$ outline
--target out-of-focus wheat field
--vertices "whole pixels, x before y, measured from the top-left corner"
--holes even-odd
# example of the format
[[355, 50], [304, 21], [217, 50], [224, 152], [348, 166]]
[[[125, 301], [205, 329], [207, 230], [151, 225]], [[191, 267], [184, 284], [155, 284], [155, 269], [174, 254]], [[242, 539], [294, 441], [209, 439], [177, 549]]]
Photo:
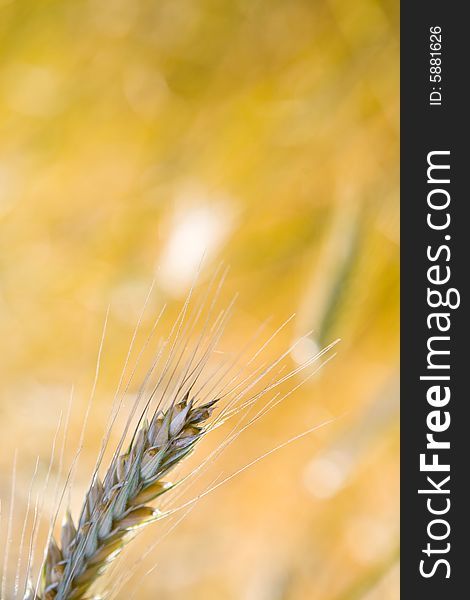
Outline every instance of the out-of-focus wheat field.
[[[0, 495], [2, 499], [1, 545], [6, 546], [12, 463], [18, 450], [9, 578], [14, 577], [14, 561], [37, 455], [41, 458], [37, 480], [44, 480], [59, 418], [64, 425], [73, 386], [73, 401], [62, 469], [55, 461], [49, 480], [63, 482], [77, 446], [94, 376], [99, 343], [108, 305], [109, 315], [98, 383], [74, 483], [72, 506], [75, 516], [92, 471], [129, 343], [152, 280], [156, 282], [138, 336], [144, 340], [163, 303], [168, 305], [160, 326], [166, 332], [184, 299], [204, 253], [202, 285], [221, 263], [231, 266], [220, 301], [239, 295], [223, 348], [236, 354], [267, 317], [266, 336], [293, 313], [295, 317], [264, 352], [266, 360], [275, 358], [301, 335], [308, 334], [287, 359], [291, 369], [314, 354], [317, 349], [340, 337], [334, 360], [240, 437], [210, 468], [204, 485], [237, 470], [285, 440], [332, 418], [330, 424], [270, 455], [200, 501], [172, 531], [162, 523], [155, 524], [130, 545], [118, 569], [127, 570], [159, 539], [119, 598], [171, 600], [390, 600], [398, 598], [398, 71], [398, 3], [393, 0], [69, 0], [0, 0]], [[208, 437], [191, 460], [193, 465], [215, 447]], [[46, 522], [55, 497], [47, 490], [42, 513]], [[129, 396], [136, 392], [138, 380], [130, 385]], [[289, 385], [295, 387], [303, 379], [299, 374]]]

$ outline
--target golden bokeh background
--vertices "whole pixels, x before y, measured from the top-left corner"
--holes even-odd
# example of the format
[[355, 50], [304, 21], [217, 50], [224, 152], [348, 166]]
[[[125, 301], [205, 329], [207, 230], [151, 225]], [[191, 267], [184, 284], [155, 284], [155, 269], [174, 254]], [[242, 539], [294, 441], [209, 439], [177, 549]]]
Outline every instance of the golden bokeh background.
[[[224, 301], [240, 292], [227, 343], [235, 353], [265, 318], [272, 316], [271, 331], [294, 312], [296, 316], [266, 352], [272, 360], [300, 335], [313, 331], [289, 358], [291, 367], [340, 336], [337, 355], [324, 369], [241, 437], [215, 464], [211, 475], [229, 474], [285, 440], [333, 417], [333, 422], [265, 459], [202, 500], [147, 558], [120, 598], [219, 600], [390, 600], [398, 598], [398, 295], [399, 266], [398, 159], [398, 3], [392, 0], [19, 0], [0, 0], [0, 495], [3, 505], [0, 539], [5, 546], [13, 456], [18, 451], [12, 538], [19, 539], [36, 455], [41, 457], [38, 480], [44, 475], [59, 416], [66, 411], [72, 384], [74, 397], [64, 463], [71, 464], [94, 376], [97, 350], [108, 304], [109, 318], [97, 391], [74, 486], [78, 499], [85, 490], [132, 333], [153, 278], [156, 284], [141, 329], [148, 331], [163, 302], [169, 304], [162, 328], [173, 320], [203, 255], [207, 274], [223, 262], [231, 267], [222, 295]], [[119, 569], [134, 563], [164, 529], [157, 523], [132, 544]], [[199, 451], [203, 455], [212, 448], [208, 439]]]

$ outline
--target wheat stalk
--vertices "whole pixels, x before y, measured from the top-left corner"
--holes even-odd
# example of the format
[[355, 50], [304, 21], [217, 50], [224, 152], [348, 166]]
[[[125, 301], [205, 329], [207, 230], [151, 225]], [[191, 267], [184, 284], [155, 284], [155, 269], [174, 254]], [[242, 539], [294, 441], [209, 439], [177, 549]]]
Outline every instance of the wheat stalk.
[[[98, 473], [114, 422], [114, 417], [109, 425], [79, 517], [75, 523], [67, 509], [59, 536], [54, 538], [53, 531], [61, 500], [52, 522], [40, 573], [34, 585], [31, 577], [32, 557], [30, 552], [25, 582], [24, 600], [84, 600], [90, 596], [94, 584], [140, 529], [195, 502], [198, 496], [176, 509], [164, 510], [164, 495], [197, 474], [246, 429], [293, 391], [280, 398], [276, 395], [242, 426], [240, 420], [219, 447], [206, 457], [186, 476], [173, 483], [166, 481], [166, 476], [186, 458], [205, 435], [221, 423], [240, 413], [245, 414], [259, 399], [318, 359], [329, 347], [313, 359], [281, 376], [277, 369], [292, 347], [268, 364], [254, 370], [252, 363], [287, 323], [289, 319], [238, 369], [243, 352], [208, 376], [200, 377], [209, 359], [215, 351], [231, 311], [232, 303], [211, 322], [211, 315], [220, 290], [221, 282], [212, 299], [204, 325], [196, 343], [192, 346], [189, 340], [200, 318], [210, 290], [193, 317], [186, 322], [190, 293], [172, 328], [146, 375], [128, 417], [126, 425], [103, 478]], [[160, 375], [150, 394], [144, 394], [151, 377], [166, 350], [168, 354], [164, 365], [158, 369]], [[139, 403], [145, 398], [145, 405], [138, 416], [137, 424], [132, 425]], [[122, 449], [131, 427], [133, 432], [126, 452]], [[222, 383], [236, 365], [238, 370], [226, 383]], [[19, 572], [16, 574], [15, 599], [18, 591]], [[214, 409], [221, 408], [217, 416], [211, 419]], [[266, 383], [266, 376], [272, 372], [275, 376]], [[69, 479], [72, 467], [63, 492], [71, 485]], [[156, 395], [160, 387], [161, 395], [157, 402]], [[219, 483], [198, 497], [218, 487]], [[97, 368], [92, 396], [96, 387]], [[263, 381], [260, 391], [255, 387]], [[98, 365], [102, 348], [101, 344], [98, 356]]]
[[166, 474], [192, 452], [195, 445], [205, 432], [205, 424], [218, 400], [200, 404], [187, 394], [183, 400], [173, 404], [165, 411], [156, 411], [151, 420], [141, 426], [128, 450], [114, 459], [103, 481], [96, 476], [89, 490], [76, 527], [68, 511], [62, 527], [60, 542], [50, 538], [39, 589], [34, 597], [38, 600], [66, 599], [77, 600], [84, 598], [90, 587], [138, 529], [158, 519], [161, 512], [147, 504], [169, 490], [173, 485], [162, 480]]

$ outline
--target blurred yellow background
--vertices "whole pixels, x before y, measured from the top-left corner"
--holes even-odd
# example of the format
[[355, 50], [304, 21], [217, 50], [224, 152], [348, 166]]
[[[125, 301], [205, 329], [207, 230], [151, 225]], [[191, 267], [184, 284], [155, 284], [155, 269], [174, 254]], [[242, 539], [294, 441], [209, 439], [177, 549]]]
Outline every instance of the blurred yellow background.
[[[296, 600], [389, 600], [398, 598], [398, 123], [398, 3], [393, 0], [93, 0], [0, 0], [0, 498], [5, 499], [0, 539], [4, 540], [14, 449], [19, 450], [13, 535], [19, 537], [36, 455], [47, 461], [59, 414], [66, 409], [72, 384], [75, 390], [65, 462], [70, 465], [93, 380], [98, 343], [109, 303], [109, 322], [96, 398], [75, 483], [74, 508], [87, 484], [133, 330], [153, 278], [157, 284], [141, 328], [148, 331], [163, 302], [170, 306], [161, 326], [171, 323], [204, 252], [207, 273], [223, 262], [231, 266], [222, 299], [240, 293], [229, 334], [230, 350], [236, 352], [266, 317], [273, 316], [271, 331], [295, 311], [296, 317], [266, 352], [269, 359], [284, 351], [297, 336], [313, 331], [290, 358], [291, 367], [339, 336], [338, 355], [320, 373], [242, 436], [214, 466], [213, 476], [230, 473], [290, 437], [335, 416], [338, 420], [265, 459], [198, 503], [185, 520], [161, 542], [120, 597], [141, 599]], [[157, 523], [130, 546], [122, 565], [131, 565], [164, 529]], [[208, 439], [198, 451], [204, 455], [212, 446]]]

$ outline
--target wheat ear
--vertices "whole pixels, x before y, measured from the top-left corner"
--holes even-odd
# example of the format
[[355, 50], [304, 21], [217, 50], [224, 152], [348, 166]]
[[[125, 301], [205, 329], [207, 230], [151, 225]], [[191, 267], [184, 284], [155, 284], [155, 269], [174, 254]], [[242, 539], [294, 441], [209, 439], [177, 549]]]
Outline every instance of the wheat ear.
[[171, 488], [172, 484], [163, 481], [163, 477], [174, 467], [189, 455], [206, 431], [205, 425], [218, 399], [200, 405], [189, 396], [189, 391], [182, 400], [163, 411], [157, 410], [150, 421], [142, 424], [126, 452], [114, 458], [102, 483], [96, 475], [87, 495], [76, 527], [68, 512], [62, 527], [60, 542], [51, 537], [38, 590], [29, 596], [35, 600], [79, 600], [85, 598], [91, 586], [132, 537], [138, 529], [158, 519], [161, 512], [147, 504]]
[[[145, 377], [129, 415], [124, 431], [102, 481], [98, 474], [116, 414], [121, 407], [120, 401], [115, 408], [78, 520], [74, 521], [67, 510], [59, 537], [52, 534], [59, 506], [52, 522], [40, 574], [34, 586], [31, 577], [31, 550], [29, 557], [24, 600], [84, 600], [92, 597], [92, 586], [140, 529], [157, 520], [171, 515], [175, 510], [163, 510], [164, 501], [159, 497], [187, 481], [187, 477], [180, 478], [174, 484], [164, 481], [168, 472], [180, 464], [193, 450], [198, 441], [208, 432], [233, 416], [247, 412], [257, 400], [313, 363], [331, 346], [283, 376], [279, 366], [300, 340], [275, 359], [257, 368], [252, 367], [253, 362], [290, 319], [278, 328], [247, 362], [241, 360], [249, 345], [233, 358], [226, 360], [201, 382], [200, 376], [211, 355], [215, 351], [233, 307], [233, 301], [212, 321], [211, 317], [221, 286], [220, 282], [210, 303], [201, 332], [194, 346], [188, 343], [210, 297], [209, 288], [193, 318], [187, 319], [190, 292], [167, 339], [163, 342]], [[196, 475], [247, 427], [258, 419], [276, 400], [277, 395], [242, 427], [242, 417], [226, 440], [189, 474]], [[152, 375], [165, 352], [167, 357], [158, 379], [138, 416], [136, 412]], [[122, 447], [131, 426], [133, 434], [126, 452]], [[103, 341], [102, 337], [92, 395], [94, 394]], [[218, 403], [222, 406], [217, 417], [210, 418]], [[156, 391], [162, 385], [161, 397], [156, 402]], [[160, 511], [151, 504], [158, 498]], [[68, 488], [73, 465], [63, 491]], [[137, 426], [132, 426], [134, 417], [138, 417]], [[266, 381], [273, 374], [274, 379]]]

